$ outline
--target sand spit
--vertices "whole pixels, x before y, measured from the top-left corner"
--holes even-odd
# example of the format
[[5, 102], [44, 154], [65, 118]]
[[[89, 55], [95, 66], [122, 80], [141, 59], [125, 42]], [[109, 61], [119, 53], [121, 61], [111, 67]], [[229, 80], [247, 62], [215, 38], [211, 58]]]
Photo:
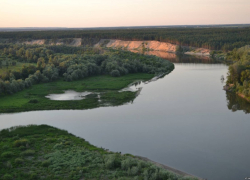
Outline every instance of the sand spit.
[[194, 51], [190, 51], [183, 53], [189, 55], [204, 56], [210, 56], [210, 50], [208, 49], [201, 48], [198, 48], [194, 49]]

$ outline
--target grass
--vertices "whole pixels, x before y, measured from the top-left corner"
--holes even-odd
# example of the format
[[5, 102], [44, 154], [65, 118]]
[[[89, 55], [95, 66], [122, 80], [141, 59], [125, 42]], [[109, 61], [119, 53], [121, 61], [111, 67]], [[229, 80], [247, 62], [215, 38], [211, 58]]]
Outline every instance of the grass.
[[[190, 177], [182, 177], [157, 166], [150, 162], [141, 160], [131, 155], [123, 155], [119, 153], [109, 152], [102, 148], [95, 147], [85, 140], [75, 136], [65, 131], [46, 125], [32, 125], [26, 126], [14, 127], [0, 131], [0, 152], [3, 154], [10, 154], [7, 156], [0, 156], [0, 179], [31, 180], [37, 179], [52, 180], [56, 179], [65, 180], [69, 179], [73, 180], [88, 179], [101, 179], [105, 180], [110, 179], [124, 180], [129, 179], [136, 179], [141, 180], [145, 179], [164, 180], [183, 180], [194, 179]], [[16, 141], [25, 142], [25, 146], [16, 146]]]
[[[107, 104], [115, 106], [123, 104], [131, 101], [135, 99], [136, 93], [134, 92], [116, 92], [119, 90], [127, 86], [131, 83], [137, 80], [147, 80], [151, 79], [155, 75], [149, 74], [136, 73], [138, 74], [129, 74], [124, 76], [118, 77], [112, 77], [107, 75], [90, 77], [81, 80], [70, 82], [63, 81], [62, 79], [54, 82], [47, 83], [34, 85], [28, 89], [22, 91], [11, 95], [4, 95], [0, 96], [0, 113], [17, 112], [37, 110], [47, 110], [70, 109], [87, 109], [94, 108], [102, 106], [106, 106]], [[101, 96], [101, 103], [96, 96], [89, 96], [89, 98], [77, 101], [54, 101], [44, 97], [49, 94], [63, 93], [64, 90], [74, 90], [78, 92], [89, 91], [94, 91], [103, 92]]]

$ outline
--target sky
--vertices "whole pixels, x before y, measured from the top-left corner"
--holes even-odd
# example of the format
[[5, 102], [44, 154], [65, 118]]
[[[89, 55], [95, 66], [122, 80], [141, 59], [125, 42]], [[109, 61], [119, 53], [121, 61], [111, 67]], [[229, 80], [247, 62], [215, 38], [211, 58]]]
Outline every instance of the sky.
[[169, 25], [193, 25], [216, 24], [250, 24], [250, 0], [0, 0], [0, 27], [83, 27], [106, 27], [129, 26], [146, 26]]

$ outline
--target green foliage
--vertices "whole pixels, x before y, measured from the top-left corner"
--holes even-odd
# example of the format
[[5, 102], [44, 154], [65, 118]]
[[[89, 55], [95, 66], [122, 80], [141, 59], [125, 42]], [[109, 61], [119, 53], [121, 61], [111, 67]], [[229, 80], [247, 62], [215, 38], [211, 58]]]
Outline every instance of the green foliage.
[[8, 158], [13, 156], [15, 154], [13, 152], [9, 151], [5, 152], [4, 151], [1, 155], [2, 158]]
[[20, 158], [16, 158], [15, 161], [16, 164], [21, 164], [25, 161], [24, 160]]
[[32, 156], [36, 153], [34, 152], [36, 151], [32, 150], [29, 149], [21, 153], [22, 156]]
[[112, 77], [119, 77], [120, 76], [120, 72], [117, 70], [112, 70], [110, 74], [111, 74]]
[[55, 81], [63, 77], [67, 81], [72, 81], [81, 79], [92, 76], [101, 75], [110, 75], [114, 77], [117, 77], [133, 73], [141, 73], [160, 74], [169, 72], [173, 70], [174, 65], [168, 61], [162, 59], [155, 56], [146, 56], [134, 53], [121, 51], [115, 51], [113, 50], [107, 51], [103, 54], [97, 54], [100, 52], [75, 52], [75, 54], [58, 54], [54, 51], [50, 50], [51, 46], [45, 47], [20, 45], [7, 45], [3, 50], [3, 54], [6, 56], [10, 56], [17, 59], [22, 59], [19, 61], [26, 61], [36, 63], [37, 67], [31, 65], [22, 67], [21, 71], [9, 71], [0, 76], [0, 94], [12, 94], [23, 90], [30, 87], [35, 84]]
[[[61, 80], [53, 82], [35, 85], [29, 88], [15, 94], [11, 95], [0, 95], [0, 113], [11, 112], [30, 111], [34, 110], [38, 110], [69, 109], [87, 109], [110, 105], [116, 106], [121, 105], [125, 103], [131, 102], [135, 97], [136, 92], [116, 92], [119, 90], [126, 87], [133, 82], [137, 80], [147, 80], [151, 79], [155, 75], [149, 74], [135, 73], [137, 74], [130, 74], [119, 77], [112, 77], [107, 75], [103, 76], [96, 76], [90, 77], [80, 80], [69, 82]], [[44, 96], [51, 94], [63, 93], [64, 90], [74, 90], [78, 92], [89, 91], [96, 92], [101, 92], [100, 96], [102, 101], [98, 101], [97, 95], [88, 96], [84, 99], [79, 101], [52, 101]], [[30, 101], [36, 99], [39, 103], [29, 103]]]
[[5, 174], [3, 177], [3, 180], [12, 180], [13, 178], [13, 176], [9, 174]]
[[[33, 158], [26, 157], [25, 160], [12, 156], [8, 156], [4, 158], [0, 157], [1, 162], [0, 169], [1, 179], [25, 179], [29, 180], [38, 179], [60, 179], [64, 180], [68, 179], [77, 180], [84, 178], [85, 179], [150, 179], [162, 180], [164, 179], [177, 180], [182, 180], [182, 177], [174, 174], [159, 167], [153, 165], [152, 163], [140, 160], [135, 157], [126, 155], [122, 155], [118, 153], [108, 152], [101, 148], [98, 148], [90, 144], [83, 139], [74, 136], [66, 131], [57, 129], [46, 125], [32, 125], [28, 126], [23, 126], [6, 129], [0, 131], [0, 135], [4, 140], [1, 144], [6, 145], [7, 151], [5, 152], [10, 152], [11, 148], [17, 155], [23, 152], [18, 148], [13, 148], [13, 140], [18, 136], [22, 140], [26, 140], [29, 142], [30, 150], [23, 151], [29, 156], [32, 154]], [[0, 151], [2, 151], [2, 146], [0, 146]]]
[[36, 103], [40, 102], [36, 99], [33, 99], [29, 100], [29, 103]]
[[250, 86], [249, 88], [250, 80], [250, 46], [245, 46], [243, 47], [238, 49], [234, 49], [233, 51], [228, 54], [228, 58], [231, 58], [234, 62], [234, 64], [230, 65], [227, 79], [227, 83], [230, 84], [234, 84], [236, 87], [236, 91], [244, 95], [246, 99], [250, 98]]
[[26, 139], [21, 139], [14, 141], [14, 146], [17, 147], [24, 146], [28, 145], [29, 141]]

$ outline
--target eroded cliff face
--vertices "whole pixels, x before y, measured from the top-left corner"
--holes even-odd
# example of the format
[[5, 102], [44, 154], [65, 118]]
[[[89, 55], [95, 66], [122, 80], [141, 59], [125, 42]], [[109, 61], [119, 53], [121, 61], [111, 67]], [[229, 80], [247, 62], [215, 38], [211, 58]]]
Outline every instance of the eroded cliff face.
[[[155, 52], [155, 56], [159, 52], [176, 53], [177, 49], [178, 46], [174, 44], [164, 42], [154, 41], [127, 41], [111, 39], [101, 39], [98, 43], [93, 46], [97, 48], [104, 47], [117, 49], [121, 49], [131, 51]], [[24, 44], [35, 45], [45, 45], [43, 44], [50, 45], [59, 45], [78, 46], [82, 46], [82, 40], [84, 43], [84, 40], [80, 38], [73, 38], [71, 42], [66, 43], [63, 39], [60, 39], [55, 42], [50, 41], [52, 40], [47, 40], [47, 43], [44, 39], [28, 41], [24, 42]], [[189, 47], [185, 47], [185, 54], [189, 55], [200, 56], [210, 56], [210, 51], [209, 49]], [[166, 56], [161, 54], [156, 56]]]
[[[178, 46], [174, 44], [164, 42], [154, 41], [127, 41], [111, 39], [102, 39], [100, 42], [95, 45], [95, 47], [104, 47], [118, 49], [120, 48], [121, 49], [132, 51], [140, 51], [144, 50], [146, 52], [153, 51], [157, 54], [156, 52], [161, 52], [176, 53], [177, 49]], [[186, 52], [184, 53], [188, 55], [203, 56], [210, 56], [210, 50], [208, 49], [200, 48], [188, 47], [184, 47]]]
[[81, 46], [81, 43], [82, 39], [80, 38], [73, 38], [71, 42], [70, 43], [66, 43], [62, 41], [64, 40], [60, 39], [55, 42], [50, 42], [50, 40], [47, 44], [45, 39], [40, 39], [36, 40], [28, 41], [23, 42], [23, 44], [32, 45], [45, 45], [43, 44], [50, 45], [62, 45], [77, 46]]
[[110, 48], [120, 48], [130, 50], [150, 50], [157, 51], [172, 52], [172, 53], [176, 52], [177, 46], [177, 45], [172, 44], [163, 42], [155, 41], [130, 41], [116, 40], [110, 39], [112, 40], [107, 40], [103, 39], [98, 43], [94, 47], [103, 46]]

